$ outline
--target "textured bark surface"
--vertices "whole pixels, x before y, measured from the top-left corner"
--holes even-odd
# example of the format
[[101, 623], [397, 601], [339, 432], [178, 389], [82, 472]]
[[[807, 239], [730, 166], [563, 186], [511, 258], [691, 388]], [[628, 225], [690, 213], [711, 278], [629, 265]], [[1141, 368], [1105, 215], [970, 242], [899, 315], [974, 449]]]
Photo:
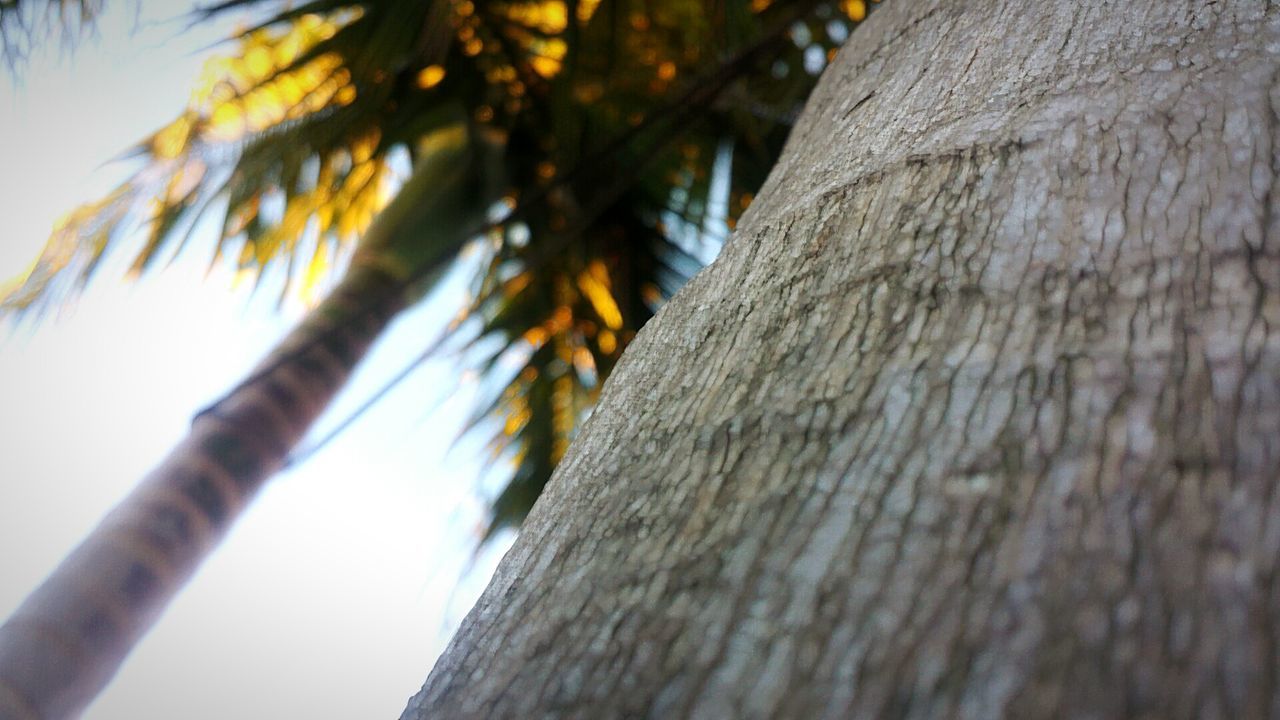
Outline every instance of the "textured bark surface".
[[358, 361], [402, 305], [400, 281], [380, 270], [357, 267], [252, 374], [250, 379], [194, 421], [189, 436], [82, 542], [0, 628], [0, 720], [50, 720], [78, 716], [85, 705], [105, 686], [129, 652], [263, 484], [284, 463], [290, 451], [339, 390]]
[[1279, 714], [1280, 400], [1280, 258], [1277, 254], [1280, 7], [1261, 0], [890, 0], [856, 34], [823, 79], [772, 177], [718, 261], [678, 295], [628, 350], [592, 417], [484, 595], [405, 717], [1261, 717]]

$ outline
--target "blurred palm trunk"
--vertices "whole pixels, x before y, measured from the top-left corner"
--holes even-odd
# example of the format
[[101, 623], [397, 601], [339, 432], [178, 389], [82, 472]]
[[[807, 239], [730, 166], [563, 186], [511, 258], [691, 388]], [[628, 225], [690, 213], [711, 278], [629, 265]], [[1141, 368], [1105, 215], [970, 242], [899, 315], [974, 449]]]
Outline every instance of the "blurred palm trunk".
[[268, 478], [282, 466], [290, 452], [344, 384], [357, 363], [403, 305], [402, 281], [357, 260], [334, 291], [263, 361], [246, 382], [194, 420], [189, 436], [83, 541], [0, 628], [0, 720], [49, 720], [76, 716], [113, 676], [118, 666]]

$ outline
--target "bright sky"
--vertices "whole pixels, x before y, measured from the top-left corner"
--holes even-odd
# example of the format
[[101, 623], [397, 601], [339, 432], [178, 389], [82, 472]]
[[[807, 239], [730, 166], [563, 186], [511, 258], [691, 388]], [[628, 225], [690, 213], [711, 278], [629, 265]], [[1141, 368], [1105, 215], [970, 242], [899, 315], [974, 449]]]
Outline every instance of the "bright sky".
[[[474, 446], [447, 451], [473, 398], [466, 384], [459, 393], [458, 366], [447, 360], [425, 366], [391, 396], [306, 464], [274, 480], [85, 716], [91, 720], [270, 718], [393, 718], [418, 688], [456, 623], [477, 594], [507, 543], [494, 544], [460, 586], [483, 509], [474, 492], [478, 472]], [[186, 430], [191, 414], [232, 385], [302, 314], [298, 306], [276, 311], [273, 292], [231, 291], [231, 274], [224, 267], [205, 278], [207, 241], [169, 269], [131, 285], [120, 281], [123, 256], [106, 268], [73, 307], [34, 326], [0, 327], [0, 617], [6, 616], [56, 563]], [[79, 202], [96, 197], [124, 176], [127, 165], [101, 166], [180, 110], [202, 61], [195, 51], [218, 39], [227, 26], [178, 35], [179, 23], [153, 24], [180, 12], [184, 6], [157, 2], [144, 4], [110, 3], [98, 35], [65, 58], [57, 50], [35, 57], [18, 80], [0, 72], [0, 281], [25, 269], [57, 217]], [[446, 297], [403, 318], [370, 357], [327, 421], [334, 424], [424, 347], [456, 306]]]

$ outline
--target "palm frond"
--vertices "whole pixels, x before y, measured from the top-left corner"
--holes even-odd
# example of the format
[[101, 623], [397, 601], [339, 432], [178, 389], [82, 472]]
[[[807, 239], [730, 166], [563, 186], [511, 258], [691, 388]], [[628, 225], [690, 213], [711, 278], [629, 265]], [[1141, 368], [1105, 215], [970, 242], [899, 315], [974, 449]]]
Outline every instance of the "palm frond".
[[104, 252], [124, 242], [133, 226], [148, 230], [133, 266], [140, 273], [183, 248], [183, 239], [204, 213], [221, 213], [218, 252], [252, 273], [284, 261], [302, 291], [321, 281], [335, 257], [356, 247], [372, 219], [387, 203], [440, 127], [461, 122], [489, 139], [494, 155], [474, 167], [508, 211], [459, 231], [487, 236], [489, 251], [465, 317], [480, 329], [471, 346], [476, 366], [490, 379], [491, 397], [472, 418], [476, 428], [499, 428], [490, 445], [512, 462], [510, 481], [494, 498], [486, 537], [521, 520], [549, 477], [624, 347], [667, 297], [689, 278], [749, 204], [781, 149], [795, 111], [816, 80], [815, 58], [825, 63], [843, 27], [866, 13], [864, 0], [760, 0], [729, 4], [704, 0], [365, 0], [313, 0], [290, 7], [271, 0], [228, 0], [199, 10], [198, 16], [248, 10], [260, 16], [236, 37], [234, 54], [211, 62], [184, 113], [135, 148], [142, 169], [106, 199], [68, 216], [27, 279], [0, 307], [22, 310], [64, 297], [89, 277]]
[[104, 0], [0, 0], [0, 54], [11, 71], [17, 69], [28, 57], [37, 44], [52, 39], [59, 42], [64, 46], [70, 46], [92, 32], [96, 21], [103, 8]]

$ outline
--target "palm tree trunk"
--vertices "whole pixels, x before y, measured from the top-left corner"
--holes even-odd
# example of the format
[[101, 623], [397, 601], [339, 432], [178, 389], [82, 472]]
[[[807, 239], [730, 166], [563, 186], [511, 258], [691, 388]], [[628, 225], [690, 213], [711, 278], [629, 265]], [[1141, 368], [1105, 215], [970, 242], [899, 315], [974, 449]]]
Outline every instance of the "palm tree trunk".
[[765, 718], [1260, 718], [1280, 715], [1280, 7], [1264, 0], [889, 0], [857, 31], [821, 80], [778, 165], [715, 264], [693, 279], [636, 338], [486, 591], [404, 717]]
[[273, 351], [243, 385], [194, 420], [188, 437], [83, 541], [0, 628], [0, 720], [48, 720], [76, 716], [114, 674], [119, 665], [256, 492], [276, 470], [347, 379], [356, 364], [403, 305], [402, 282], [381, 269], [355, 263], [335, 290]]

